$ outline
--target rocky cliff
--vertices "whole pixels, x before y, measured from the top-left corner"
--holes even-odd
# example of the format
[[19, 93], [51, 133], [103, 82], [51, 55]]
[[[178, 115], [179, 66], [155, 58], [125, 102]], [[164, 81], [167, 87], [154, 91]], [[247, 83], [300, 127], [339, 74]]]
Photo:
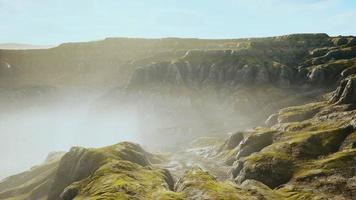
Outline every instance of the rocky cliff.
[[[209, 40], [172, 38], [158, 39], [122, 38], [108, 38], [103, 40], [89, 42], [75, 43], [66, 43], [50, 49], [22, 50], [0, 50], [0, 80], [2, 87], [17, 87], [29, 84], [43, 84], [57, 86], [69, 86], [104, 87], [122, 85], [130, 77], [133, 70], [140, 64], [145, 64], [156, 61], [161, 61], [173, 59], [181, 56], [186, 51], [190, 49], [223, 49], [228, 48], [237, 49], [245, 43], [244, 40]], [[17, 81], [11, 80], [15, 78]]]
[[[334, 89], [341, 80], [354, 72], [353, 67], [355, 63], [355, 37], [330, 37], [325, 34], [298, 34], [260, 39], [248, 40], [247, 45], [239, 49], [199, 49], [188, 50], [182, 57], [162, 62], [155, 62], [138, 67], [134, 72], [125, 88], [121, 88], [111, 93], [114, 104], [118, 102], [126, 106], [125, 102], [134, 103], [135, 107], [139, 107], [140, 113], [144, 116], [148, 113], [155, 117], [147, 117], [142, 131], [158, 132], [150, 129], [157, 126], [164, 131], [175, 127], [182, 126], [192, 129], [195, 133], [204, 135], [218, 131], [225, 131], [234, 130], [237, 126], [245, 128], [260, 124], [273, 112], [281, 108], [317, 100], [324, 94]], [[153, 119], [164, 119], [165, 123], [157, 122]], [[193, 119], [201, 119], [192, 124]]]

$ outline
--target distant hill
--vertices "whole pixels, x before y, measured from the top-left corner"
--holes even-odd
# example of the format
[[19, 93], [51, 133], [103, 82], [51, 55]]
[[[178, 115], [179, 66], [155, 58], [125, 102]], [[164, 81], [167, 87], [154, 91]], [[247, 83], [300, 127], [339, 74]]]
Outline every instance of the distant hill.
[[37, 49], [47, 49], [55, 47], [55, 45], [35, 45], [29, 44], [13, 43], [0, 43], [0, 49], [13, 50], [20, 50]]

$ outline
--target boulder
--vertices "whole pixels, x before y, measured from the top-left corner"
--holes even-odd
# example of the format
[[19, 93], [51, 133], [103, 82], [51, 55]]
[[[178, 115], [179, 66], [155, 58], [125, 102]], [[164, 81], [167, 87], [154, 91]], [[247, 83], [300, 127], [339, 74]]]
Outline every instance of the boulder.
[[236, 155], [235, 160], [237, 160], [243, 157], [245, 157], [251, 155], [252, 153], [260, 151], [260, 150], [269, 145], [272, 144], [273, 140], [273, 135], [277, 132], [275, 131], [265, 131], [261, 132], [256, 132], [248, 136], [240, 143], [239, 148]]
[[295, 167], [291, 159], [285, 154], [278, 152], [272, 152], [274, 153], [266, 152], [260, 152], [247, 157], [243, 164], [243, 168], [241, 170], [239, 174], [235, 179], [236, 183], [241, 183], [248, 179], [253, 179], [261, 182], [273, 189], [289, 181], [293, 175]]
[[227, 150], [231, 150], [237, 147], [243, 139], [244, 137], [243, 138], [243, 134], [242, 132], [238, 132], [234, 134], [233, 134], [226, 140], [222, 146], [221, 146], [219, 151]]
[[232, 167], [231, 170], [231, 174], [233, 178], [236, 178], [242, 169], [243, 167], [243, 162], [239, 160], [238, 160], [234, 162]]

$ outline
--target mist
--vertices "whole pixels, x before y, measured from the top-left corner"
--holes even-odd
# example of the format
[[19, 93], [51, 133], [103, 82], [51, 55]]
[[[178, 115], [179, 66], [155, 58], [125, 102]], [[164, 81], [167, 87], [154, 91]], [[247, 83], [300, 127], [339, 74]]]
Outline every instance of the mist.
[[[45, 159], [48, 153], [54, 151], [67, 151], [73, 146], [98, 147], [113, 144], [117, 142], [126, 140], [128, 141], [141, 142], [137, 135], [137, 120], [133, 113], [126, 113], [124, 110], [119, 113], [108, 113], [96, 116], [90, 112], [92, 102], [98, 94], [74, 95], [68, 95], [64, 96], [57, 94], [50, 102], [38, 100], [35, 104], [27, 104], [31, 98], [27, 98], [20, 102], [16, 102], [19, 109], [7, 110], [4, 107], [10, 103], [2, 99], [2, 111], [0, 115], [0, 131], [2, 138], [2, 144], [0, 148], [0, 156], [2, 159], [2, 163], [0, 171], [0, 178], [29, 169], [33, 165], [42, 163]], [[20, 105], [25, 103], [27, 105]]]
[[22, 98], [16, 98], [16, 102], [12, 97], [18, 97], [18, 89], [8, 90], [6, 96], [2, 90], [0, 122], [0, 132], [2, 136], [2, 144], [0, 148], [0, 155], [3, 163], [0, 168], [0, 178], [15, 174], [28, 169], [32, 166], [42, 163], [50, 152], [57, 151], [68, 151], [72, 146], [93, 147], [100, 147], [114, 144], [123, 141], [127, 141], [139, 143], [146, 149], [154, 152], [163, 151], [175, 151], [181, 149], [195, 138], [220, 134], [224, 134], [237, 128], [243, 128], [245, 122], [251, 120], [244, 118], [232, 109], [232, 103], [228, 100], [223, 101], [219, 95], [210, 91], [188, 96], [177, 95], [175, 91], [171, 94], [150, 92], [132, 92], [118, 88], [108, 88], [92, 89], [76, 87], [72, 88], [57, 88], [44, 92], [34, 92], [27, 88], [21, 89]]

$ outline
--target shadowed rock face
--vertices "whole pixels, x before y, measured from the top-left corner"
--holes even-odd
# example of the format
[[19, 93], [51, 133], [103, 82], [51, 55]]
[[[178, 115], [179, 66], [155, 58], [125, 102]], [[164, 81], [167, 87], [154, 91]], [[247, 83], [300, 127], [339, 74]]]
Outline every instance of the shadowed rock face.
[[330, 100], [331, 103], [340, 104], [355, 104], [356, 102], [356, 77], [355, 75], [351, 75], [345, 79], [341, 81], [337, 89]]

